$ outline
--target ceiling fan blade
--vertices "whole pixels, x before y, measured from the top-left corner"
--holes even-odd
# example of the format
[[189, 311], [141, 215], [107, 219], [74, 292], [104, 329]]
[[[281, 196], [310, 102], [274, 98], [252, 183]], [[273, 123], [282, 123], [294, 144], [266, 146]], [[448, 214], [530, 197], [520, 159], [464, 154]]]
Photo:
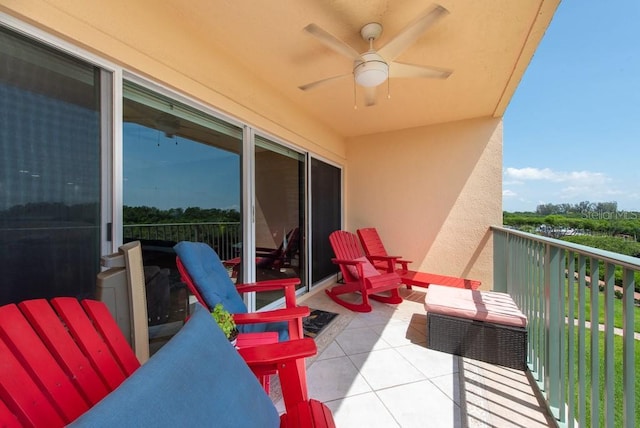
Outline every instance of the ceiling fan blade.
[[372, 106], [376, 104], [376, 88], [375, 86], [373, 87], [363, 87], [364, 91], [365, 103], [366, 106]]
[[395, 78], [429, 78], [446, 79], [454, 72], [451, 70], [422, 66], [397, 62], [394, 61], [389, 64], [389, 76]]
[[318, 39], [322, 43], [336, 52], [346, 56], [351, 59], [355, 60], [360, 59], [360, 54], [353, 48], [341, 40], [332, 35], [318, 26], [312, 23], [307, 26], [303, 29]]
[[304, 91], [315, 88], [316, 87], [332, 81], [352, 75], [352, 73], [348, 73], [348, 74], [339, 75], [323, 79], [303, 85], [299, 86], [299, 90], [300, 89]]
[[378, 53], [388, 61], [395, 59], [399, 55], [414, 42], [430, 27], [450, 12], [442, 6], [436, 5], [431, 9], [406, 27], [383, 47], [378, 50]]

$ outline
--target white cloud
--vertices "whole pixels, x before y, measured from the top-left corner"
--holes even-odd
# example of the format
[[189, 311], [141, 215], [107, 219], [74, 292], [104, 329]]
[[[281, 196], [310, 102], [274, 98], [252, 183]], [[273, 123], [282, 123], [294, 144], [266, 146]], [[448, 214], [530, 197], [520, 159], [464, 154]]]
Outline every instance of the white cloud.
[[548, 203], [577, 203], [583, 201], [601, 202], [616, 201], [621, 209], [633, 210], [637, 208], [640, 195], [632, 182], [614, 180], [606, 173], [587, 171], [558, 171], [548, 168], [524, 167], [526, 168], [505, 168], [503, 179], [503, 202], [505, 211], [534, 211], [537, 205]]
[[569, 172], [559, 171], [555, 171], [549, 168], [540, 169], [531, 167], [519, 168], [512, 168], [510, 167], [505, 169], [505, 178], [513, 180], [541, 180], [555, 182], [574, 182], [583, 184], [588, 183], [596, 184], [612, 181], [609, 177], [602, 173], [585, 171], [573, 171]]

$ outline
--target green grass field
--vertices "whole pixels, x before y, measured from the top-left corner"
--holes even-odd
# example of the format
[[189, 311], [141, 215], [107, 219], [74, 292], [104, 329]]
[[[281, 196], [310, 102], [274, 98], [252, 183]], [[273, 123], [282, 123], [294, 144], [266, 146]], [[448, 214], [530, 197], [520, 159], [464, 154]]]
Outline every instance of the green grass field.
[[[622, 317], [623, 311], [622, 304], [622, 300], [618, 299], [614, 299], [614, 326], [618, 328], [622, 328], [623, 319]], [[599, 323], [604, 324], [605, 317], [604, 310], [604, 293], [599, 293], [598, 305], [599, 311]], [[586, 288], [586, 300], [585, 304], [586, 320], [591, 322], [591, 306], [590, 289]], [[634, 332], [640, 332], [640, 307], [636, 306], [634, 308], [635, 313], [634, 320]], [[577, 319], [578, 316], [579, 303], [578, 300], [578, 287], [574, 286], [575, 295], [573, 300], [574, 304], [574, 312]], [[565, 314], [568, 314], [568, 306], [570, 301], [568, 298], [565, 303]]]
[[[599, 411], [600, 419], [598, 424], [591, 424], [591, 396], [590, 387], [593, 382], [590, 363], [586, 363], [586, 426], [604, 426], [604, 390], [605, 386], [604, 379], [604, 333], [600, 331], [598, 344], [600, 360], [599, 378], [600, 394]], [[614, 340], [614, 354], [615, 364], [614, 385], [615, 426], [622, 426], [623, 380], [622, 372], [623, 364], [623, 344], [622, 337], [615, 335]], [[636, 405], [635, 420], [635, 426], [640, 426], [640, 413], [637, 409], [640, 404], [640, 376], [635, 376], [635, 401]], [[614, 326], [622, 329], [622, 300], [614, 299]], [[568, 313], [569, 304], [573, 300], [575, 317], [577, 318], [579, 306], [577, 285], [576, 285], [574, 298], [565, 300], [565, 313]], [[605, 319], [604, 312], [604, 295], [601, 291], [598, 298], [599, 318], [598, 323], [603, 324]], [[636, 340], [634, 349], [635, 361], [635, 373], [640, 373], [640, 341]], [[586, 288], [585, 304], [586, 320], [591, 321], [591, 304], [590, 289]], [[575, 383], [575, 412], [578, 413], [578, 400], [579, 390], [577, 370], [578, 370], [578, 361], [573, 361], [576, 376]], [[591, 341], [590, 330], [586, 329], [586, 362], [591, 361]], [[634, 332], [640, 332], [640, 308], [636, 306], [634, 310]], [[578, 356], [578, 332], [576, 328], [575, 335], [575, 351]], [[567, 372], [566, 383], [569, 381]]]
[[[591, 421], [591, 394], [590, 387], [593, 382], [590, 364], [588, 363], [591, 359], [591, 344], [590, 331], [587, 329], [586, 340], [586, 382], [585, 386], [586, 390], [585, 396], [586, 400], [586, 426], [604, 426], [604, 391], [605, 387], [604, 370], [604, 333], [600, 332], [598, 341], [599, 347], [600, 365], [599, 388], [600, 392], [599, 411], [599, 423], [594, 425]], [[622, 337], [614, 336], [614, 357], [615, 361], [614, 384], [614, 408], [615, 422], [614, 426], [619, 427], [623, 426], [622, 416], [623, 414], [623, 375], [622, 371], [623, 347]], [[640, 413], [637, 408], [640, 404], [640, 376], [635, 376], [635, 426], [640, 427]], [[578, 362], [576, 359], [574, 366], [576, 375], [575, 384], [575, 410], [577, 419], [579, 398], [578, 371]], [[635, 373], [640, 373], [640, 341], [635, 341], [634, 353], [635, 357]], [[575, 332], [576, 356], [578, 352], [578, 340], [577, 331]], [[570, 381], [566, 375], [566, 385]]]

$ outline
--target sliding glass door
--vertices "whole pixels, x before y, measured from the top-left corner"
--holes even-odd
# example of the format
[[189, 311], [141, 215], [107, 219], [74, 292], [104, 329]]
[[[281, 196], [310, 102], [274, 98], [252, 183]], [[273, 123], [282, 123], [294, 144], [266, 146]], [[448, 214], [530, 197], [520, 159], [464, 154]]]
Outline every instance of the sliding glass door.
[[123, 241], [140, 240], [142, 244], [150, 325], [172, 323], [184, 320], [187, 293], [176, 269], [173, 245], [183, 240], [207, 243], [216, 251], [221, 259], [229, 261], [229, 273], [237, 274], [241, 259], [242, 228], [241, 223], [241, 159], [243, 135], [242, 128], [199, 111], [187, 105], [129, 82], [124, 84], [123, 121]]
[[[305, 225], [305, 158], [303, 154], [260, 136], [256, 136], [254, 154], [255, 164], [255, 271], [257, 280], [295, 277], [303, 279], [301, 287], [305, 286], [305, 253], [304, 249]], [[280, 291], [256, 294], [256, 308], [261, 308], [284, 296]]]
[[315, 158], [311, 158], [311, 252], [313, 261], [311, 276], [313, 285], [337, 273], [339, 268], [330, 260], [335, 256], [329, 242], [329, 236], [333, 231], [341, 229], [342, 221], [342, 174], [339, 168]]
[[0, 288], [0, 305], [32, 298], [50, 298], [55, 296], [94, 297], [101, 247], [106, 237], [101, 227], [102, 219], [101, 178], [102, 166], [101, 147], [104, 130], [110, 128], [104, 117], [111, 103], [108, 93], [111, 84], [110, 75], [96, 67], [0, 27], [0, 260], [3, 282]]

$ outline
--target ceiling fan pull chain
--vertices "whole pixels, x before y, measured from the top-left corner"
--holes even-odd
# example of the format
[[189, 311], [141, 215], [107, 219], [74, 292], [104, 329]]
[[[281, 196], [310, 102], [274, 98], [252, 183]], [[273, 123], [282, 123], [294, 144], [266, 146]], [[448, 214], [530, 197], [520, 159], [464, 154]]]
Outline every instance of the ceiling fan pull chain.
[[387, 99], [390, 99], [391, 98], [390, 91], [390, 79], [387, 79]]
[[357, 85], [355, 79], [355, 75], [353, 81], [354, 85], [353, 85], [354, 103], [354, 110], [357, 110], [357, 100], [356, 87]]

